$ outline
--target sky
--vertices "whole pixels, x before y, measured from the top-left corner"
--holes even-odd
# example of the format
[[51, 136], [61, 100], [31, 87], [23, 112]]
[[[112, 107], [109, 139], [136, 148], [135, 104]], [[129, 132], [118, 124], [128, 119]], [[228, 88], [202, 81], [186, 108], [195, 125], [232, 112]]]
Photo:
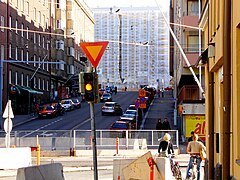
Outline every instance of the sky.
[[[160, 7], [166, 6], [163, 8], [169, 7], [169, 0], [83, 0], [84, 1], [87, 3], [90, 8], [105, 7], [115, 7], [113, 6], [120, 7], [148, 7], [146, 6], [152, 7], [156, 7], [158, 2], [159, 6], [160, 4]], [[157, 1], [157, 3], [155, 2]]]

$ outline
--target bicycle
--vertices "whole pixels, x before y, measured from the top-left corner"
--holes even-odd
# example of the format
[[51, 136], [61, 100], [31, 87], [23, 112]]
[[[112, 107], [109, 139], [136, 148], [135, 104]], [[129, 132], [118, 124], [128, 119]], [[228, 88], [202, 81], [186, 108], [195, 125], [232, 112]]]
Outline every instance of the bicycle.
[[193, 156], [190, 158], [193, 158], [192, 166], [190, 170], [190, 177], [187, 179], [192, 180], [197, 180], [198, 173], [197, 166], [198, 168], [197, 161], [198, 156]]
[[168, 156], [170, 160], [171, 170], [173, 174], [173, 176], [176, 178], [174, 179], [181, 180], [182, 180], [182, 175], [179, 164], [177, 161], [173, 161], [173, 158], [176, 156], [173, 154], [169, 155]]

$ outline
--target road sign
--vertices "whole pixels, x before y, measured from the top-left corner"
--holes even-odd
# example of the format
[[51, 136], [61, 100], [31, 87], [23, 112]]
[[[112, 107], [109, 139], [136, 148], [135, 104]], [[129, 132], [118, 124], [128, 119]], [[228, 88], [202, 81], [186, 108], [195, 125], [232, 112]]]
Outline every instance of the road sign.
[[140, 105], [139, 99], [137, 99], [134, 104], [135, 104], [135, 108], [138, 109]]
[[2, 117], [5, 118], [14, 118], [13, 110], [12, 109], [11, 104], [11, 100], [8, 101], [6, 106]]
[[101, 42], [84, 42], [80, 43], [80, 46], [83, 50], [93, 66], [94, 67], [96, 68], [97, 67], [100, 60], [108, 44], [108, 41], [105, 41]]
[[139, 97], [145, 97], [146, 95], [146, 91], [144, 89], [140, 89], [139, 92]]

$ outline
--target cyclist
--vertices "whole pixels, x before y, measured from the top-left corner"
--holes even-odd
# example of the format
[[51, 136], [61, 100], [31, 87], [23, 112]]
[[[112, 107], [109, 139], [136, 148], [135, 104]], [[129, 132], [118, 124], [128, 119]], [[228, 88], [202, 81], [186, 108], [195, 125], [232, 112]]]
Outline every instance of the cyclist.
[[160, 142], [158, 149], [159, 156], [164, 157], [168, 157], [168, 155], [174, 154], [174, 151], [172, 143], [170, 141], [171, 137], [170, 134], [166, 133], [165, 134], [163, 138], [163, 141]]
[[200, 180], [200, 172], [202, 164], [202, 160], [200, 156], [200, 150], [203, 149], [206, 153], [206, 148], [202, 142], [198, 141], [198, 135], [194, 133], [192, 139], [194, 140], [188, 143], [187, 152], [188, 153], [190, 154], [190, 158], [187, 171], [186, 178], [187, 179], [189, 179], [190, 175], [190, 170], [192, 167], [192, 163], [193, 165], [194, 158], [196, 158], [197, 168], [198, 173], [197, 178], [197, 180]]

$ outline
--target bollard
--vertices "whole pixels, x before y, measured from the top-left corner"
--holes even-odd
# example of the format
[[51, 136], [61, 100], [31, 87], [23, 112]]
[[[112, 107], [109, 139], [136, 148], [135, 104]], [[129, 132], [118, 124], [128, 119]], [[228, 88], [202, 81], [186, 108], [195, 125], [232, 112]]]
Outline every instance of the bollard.
[[120, 176], [118, 176], [118, 180], [120, 180]]
[[37, 165], [40, 165], [40, 144], [37, 144]]
[[148, 164], [150, 168], [150, 180], [154, 180], [154, 167], [155, 163], [152, 157], [148, 158], [147, 162], [148, 160]]
[[119, 138], [117, 136], [116, 141], [116, 154], [118, 154], [119, 148]]

